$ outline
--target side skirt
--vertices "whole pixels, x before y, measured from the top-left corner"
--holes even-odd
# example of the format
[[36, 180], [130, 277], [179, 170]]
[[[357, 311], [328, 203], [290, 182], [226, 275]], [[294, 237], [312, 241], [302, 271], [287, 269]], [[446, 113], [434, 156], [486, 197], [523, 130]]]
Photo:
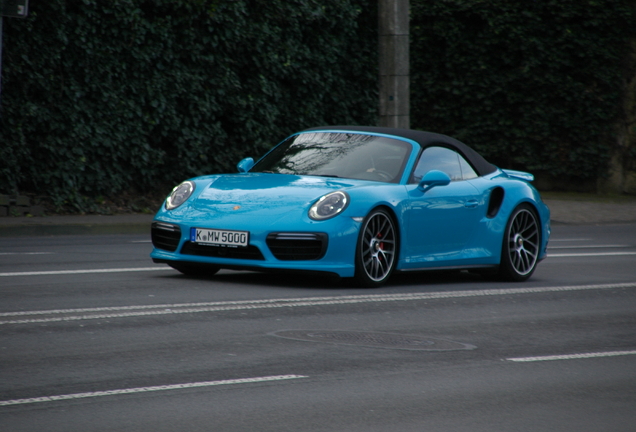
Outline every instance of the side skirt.
[[[334, 272], [313, 270], [288, 269], [280, 268], [268, 268], [252, 266], [246, 266], [228, 265], [213, 263], [215, 264], [207, 264], [221, 269], [239, 271], [249, 271], [263, 273], [285, 274], [304, 275], [311, 275], [331, 277], [340, 278], [341, 276]], [[171, 262], [176, 262], [202, 265], [206, 265], [206, 263], [182, 260], [169, 260], [152, 258], [153, 262], [159, 264], [168, 264]]]
[[402, 269], [400, 270], [396, 269], [395, 272], [405, 273], [410, 272], [418, 272], [432, 270], [430, 271], [449, 270], [461, 270], [482, 269], [497, 270], [499, 266], [497, 265], [467, 265], [463, 266], [449, 266], [429, 267]]

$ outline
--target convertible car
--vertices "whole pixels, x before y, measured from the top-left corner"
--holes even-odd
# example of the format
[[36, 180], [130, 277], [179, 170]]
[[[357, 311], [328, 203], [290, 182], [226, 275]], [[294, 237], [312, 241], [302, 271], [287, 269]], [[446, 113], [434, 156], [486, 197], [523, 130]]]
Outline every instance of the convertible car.
[[220, 269], [234, 269], [326, 272], [350, 279], [361, 287], [379, 287], [387, 281], [392, 273], [436, 269], [467, 269], [511, 281], [524, 281], [532, 275], [538, 262], [545, 258], [550, 232], [550, 211], [532, 184], [533, 176], [528, 173], [497, 168], [468, 146], [448, 136], [420, 131], [373, 127], [338, 126], [307, 129], [285, 139], [257, 161], [247, 158], [238, 163], [238, 173], [208, 175], [189, 179], [174, 188], [152, 222], [153, 262], [166, 264], [185, 274], [213, 275]]

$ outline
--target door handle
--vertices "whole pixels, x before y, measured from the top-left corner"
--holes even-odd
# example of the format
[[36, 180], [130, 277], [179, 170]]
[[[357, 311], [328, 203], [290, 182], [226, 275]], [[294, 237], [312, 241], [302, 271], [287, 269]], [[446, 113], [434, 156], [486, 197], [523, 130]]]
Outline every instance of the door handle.
[[464, 203], [464, 206], [467, 208], [475, 208], [478, 206], [479, 202], [476, 200], [469, 200]]

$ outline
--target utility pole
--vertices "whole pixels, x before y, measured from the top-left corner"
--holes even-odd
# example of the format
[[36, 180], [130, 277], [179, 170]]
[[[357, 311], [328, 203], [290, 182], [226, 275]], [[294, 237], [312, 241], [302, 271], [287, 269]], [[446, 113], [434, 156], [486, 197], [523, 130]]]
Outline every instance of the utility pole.
[[378, 0], [379, 30], [379, 126], [405, 128], [410, 128], [409, 41], [409, 0]]

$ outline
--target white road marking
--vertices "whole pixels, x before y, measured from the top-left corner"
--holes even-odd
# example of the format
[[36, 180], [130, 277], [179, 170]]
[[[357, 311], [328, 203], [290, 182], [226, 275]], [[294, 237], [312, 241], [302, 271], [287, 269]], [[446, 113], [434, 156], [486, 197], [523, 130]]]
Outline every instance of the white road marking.
[[3, 252], [5, 253], [0, 253], [0, 255], [47, 255], [54, 254], [56, 253], [50, 252]]
[[[155, 266], [157, 267], [127, 268], [97, 269], [73, 270], [45, 271], [23, 272], [12, 272], [0, 273], [0, 277], [29, 276], [54, 275], [84, 274], [101, 273], [135, 272], [173, 270], [171, 267]], [[548, 258], [567, 257], [579, 257], [602, 256], [625, 256], [636, 255], [636, 252], [600, 252], [598, 253], [572, 253], [556, 254], [548, 253]], [[588, 248], [630, 247], [621, 245], [606, 245], [604, 246], [583, 246]], [[571, 248], [577, 249], [580, 247], [552, 247], [548, 250]]]
[[549, 239], [550, 243], [555, 242], [572, 242], [585, 241], [589, 241], [592, 239], [587, 238], [583, 238], [565, 239], [555, 239], [551, 238]]
[[629, 355], [636, 355], [636, 350], [632, 350], [628, 351], [599, 352], [591, 353], [583, 353], [579, 354], [559, 355], [543, 356], [531, 357], [509, 358], [505, 360], [516, 362], [533, 362], [542, 361], [561, 360], [584, 359], [590, 358], [609, 357]]
[[140, 240], [136, 241], [131, 241], [131, 243], [150, 243], [153, 241], [151, 240]]
[[550, 246], [549, 245], [548, 250], [557, 249], [579, 249], [610, 248], [623, 248], [630, 247], [630, 245], [584, 245], [582, 246]]
[[154, 271], [173, 270], [171, 267], [158, 266], [154, 267], [130, 268], [95, 269], [75, 270], [46, 271], [26, 272], [18, 272], [0, 273], [0, 277], [19, 276], [29, 276], [52, 275], [80, 274], [103, 273], [133, 272]]
[[7, 317], [25, 317], [43, 315], [65, 315], [49, 317], [17, 319], [0, 321], [0, 325], [5, 324], [22, 324], [55, 322], [149, 316], [207, 312], [286, 308], [328, 305], [339, 305], [396, 301], [405, 301], [492, 296], [573, 291], [636, 288], [636, 281], [627, 283], [547, 287], [539, 287], [475, 290], [435, 292], [429, 293], [357, 295], [320, 297], [213, 302], [110, 307], [48, 310], [38, 311], [4, 312], [0, 316]]
[[548, 258], [563, 257], [585, 257], [616, 256], [627, 256], [636, 255], [636, 252], [604, 252], [602, 253], [574, 253], [554, 254], [548, 253]]
[[221, 385], [242, 384], [266, 382], [305, 378], [308, 377], [301, 375], [281, 375], [277, 376], [273, 376], [250, 378], [227, 380], [188, 383], [172, 385], [166, 385], [146, 387], [122, 389], [71, 394], [40, 397], [0, 401], [0, 406], [4, 406], [24, 404], [29, 404], [64, 400], [81, 399], [93, 397], [97, 397], [149, 392], [215, 386]]

